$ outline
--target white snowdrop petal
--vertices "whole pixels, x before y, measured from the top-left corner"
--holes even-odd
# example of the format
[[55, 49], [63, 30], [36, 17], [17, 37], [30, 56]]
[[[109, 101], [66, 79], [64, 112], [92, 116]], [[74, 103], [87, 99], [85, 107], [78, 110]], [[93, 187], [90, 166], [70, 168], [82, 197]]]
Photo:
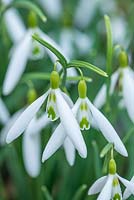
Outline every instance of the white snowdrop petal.
[[31, 128], [35, 130], [31, 133], [33, 134], [37, 134], [35, 133], [39, 132], [44, 128], [51, 122], [49, 118], [48, 118], [46, 113], [45, 113], [39, 118], [35, 119], [35, 123], [33, 124]]
[[112, 191], [113, 176], [114, 175], [108, 175], [108, 177], [104, 187], [103, 188], [97, 199], [98, 200], [110, 200], [111, 199]]
[[66, 158], [70, 166], [73, 166], [75, 161], [75, 148], [72, 142], [69, 138], [70, 137], [66, 137], [66, 138], [63, 145], [64, 147]]
[[95, 182], [89, 189], [88, 191], [88, 195], [91, 195], [99, 193], [103, 188], [107, 180], [107, 176], [104, 176], [100, 178], [96, 181]]
[[95, 9], [97, 4], [96, 1], [92, 0], [89, 1], [85, 0], [80, 0], [79, 2], [78, 0], [78, 4], [75, 15], [75, 23], [81, 28], [85, 28], [91, 21], [94, 14]]
[[60, 90], [58, 89], [55, 90], [55, 91], [57, 103], [57, 106], [61, 122], [64, 128], [66, 133], [72, 141], [74, 145], [78, 151], [81, 156], [81, 157], [86, 158], [87, 154], [87, 151], [85, 143], [81, 132], [78, 124], [73, 114], [72, 110], [71, 110], [66, 102], [63, 97]]
[[55, 130], [51, 137], [50, 138], [46, 146], [42, 156], [42, 162], [43, 162], [53, 155], [59, 148], [60, 147], [62, 146], [64, 141], [66, 137], [66, 135], [64, 131], [64, 129], [61, 123]]
[[113, 143], [114, 145], [115, 150], [120, 153], [120, 154], [124, 156], [128, 156], [128, 155], [127, 151], [125, 147], [115, 130], [111, 124], [101, 112], [88, 100], [89, 107], [92, 113], [92, 115], [97, 124], [97, 126], [100, 130], [109, 143]]
[[122, 193], [121, 189], [120, 184], [117, 177], [116, 178], [116, 174], [113, 181], [112, 195], [112, 199], [116, 199], [119, 198], [117, 199], [121, 198], [119, 199], [122, 200]]
[[[32, 134], [32, 132], [29, 132], [29, 130], [32, 131], [32, 129], [27, 129], [23, 136], [22, 146], [23, 154], [23, 158], [25, 167], [28, 174], [32, 177], [37, 177], [39, 174], [41, 166], [41, 156], [40, 158], [41, 152], [41, 144], [39, 131], [37, 134]], [[32, 126], [33, 121], [31, 121], [29, 125]], [[34, 132], [34, 129], [33, 130]]]
[[29, 55], [31, 48], [31, 40], [32, 42], [31, 33], [31, 29], [25, 36], [23, 40], [18, 44], [17, 43], [15, 50], [14, 48], [14, 53], [13, 53], [9, 64], [8, 67], [4, 81], [3, 88], [3, 94], [6, 95], [10, 94], [17, 84], [20, 79], [23, 72], [24, 72]]
[[21, 19], [19, 14], [16, 9], [10, 8], [12, 9], [7, 10], [4, 15], [4, 18], [6, 25], [7, 30], [10, 36], [14, 43], [15, 42], [19, 42], [23, 37], [26, 31], [24, 24]]
[[72, 100], [71, 99], [66, 93], [62, 92], [62, 94], [65, 100], [71, 109], [73, 106], [74, 105]]
[[40, 97], [29, 106], [28, 107], [21, 115], [16, 121], [12, 127], [9, 131], [7, 136], [6, 141], [8, 143], [12, 142], [12, 141], [21, 135], [28, 125], [32, 119], [38, 111], [48, 95], [49, 91], [48, 90], [45, 94]]
[[61, 31], [60, 38], [60, 45], [63, 50], [64, 48], [64, 51], [67, 57], [71, 59], [73, 57], [74, 53], [73, 45], [74, 39], [74, 32], [71, 30], [73, 29], [65, 28]]
[[[105, 104], [106, 100], [106, 85], [104, 84], [99, 91], [96, 97], [95, 96], [94, 104], [98, 109], [102, 109], [100, 108]], [[112, 95], [114, 91], [115, 87], [116, 86], [119, 75], [119, 71], [117, 71], [113, 73], [111, 77], [110, 91], [110, 95]]]
[[0, 97], [0, 121], [2, 124], [6, 124], [9, 119], [10, 115], [7, 108], [6, 107], [6, 106]]
[[119, 179], [124, 185], [131, 193], [132, 194], [134, 195], [134, 183], [127, 180], [123, 178], [117, 174], [117, 176]]
[[40, 0], [41, 3], [45, 10], [51, 18], [55, 19], [59, 18], [60, 14], [61, 16], [62, 10], [62, 4], [61, 0]]
[[14, 115], [10, 117], [10, 118], [4, 127], [1, 131], [0, 136], [0, 145], [5, 145], [6, 143], [6, 139], [8, 132], [13, 125], [17, 119], [22, 113], [24, 110], [24, 108], [18, 111], [14, 114], [12, 114]]
[[[123, 195], [123, 199], [125, 200], [129, 198], [131, 194], [131, 192], [127, 189], [129, 188], [126, 188]], [[134, 183], [134, 175], [130, 181], [132, 183]]]
[[78, 112], [78, 108], [79, 109], [81, 103], [81, 99], [79, 98], [78, 98], [74, 105], [72, 110], [74, 115], [75, 115], [75, 118]]
[[104, 84], [99, 91], [97, 95], [94, 100], [94, 105], [99, 109], [101, 109], [105, 103], [106, 101], [106, 85]]
[[128, 67], [124, 69], [123, 70], [123, 92], [124, 102], [129, 116], [133, 123], [134, 121], [134, 78], [133, 73], [129, 67]]

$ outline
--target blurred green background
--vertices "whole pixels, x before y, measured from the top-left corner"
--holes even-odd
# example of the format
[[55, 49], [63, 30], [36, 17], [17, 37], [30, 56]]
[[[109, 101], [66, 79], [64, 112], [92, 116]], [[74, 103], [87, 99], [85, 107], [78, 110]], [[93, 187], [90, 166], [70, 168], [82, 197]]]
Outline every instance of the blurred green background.
[[[87, 196], [87, 190], [95, 180], [107, 172], [104, 169], [104, 159], [100, 159], [100, 152], [107, 143], [101, 133], [91, 128], [90, 130], [83, 133], [87, 146], [88, 152], [88, 157], [84, 160], [77, 155], [75, 166], [70, 167], [66, 161], [63, 149], [61, 149], [42, 165], [40, 175], [35, 179], [28, 176], [25, 170], [22, 157], [22, 148], [21, 141], [22, 137], [20, 137], [15, 141], [12, 144], [0, 147], [0, 200], [55, 200], [91, 200], [96, 199], [96, 196]], [[133, 68], [134, 58], [133, 54], [134, 50], [134, 44], [133, 40], [134, 32], [134, 2], [131, 0], [118, 0], [114, 1], [102, 0], [98, 1], [90, 0], [91, 5], [89, 10], [90, 16], [86, 19], [86, 12], [81, 8], [81, 17], [85, 16], [86, 25], [80, 24], [79, 21], [75, 20], [76, 12], [79, 6], [80, 0], [61, 0], [62, 6], [59, 18], [53, 17], [49, 15], [49, 9], [45, 10], [38, 0], [35, 1], [31, 1], [41, 8], [47, 17], [47, 23], [44, 23], [39, 20], [39, 27], [56, 41], [60, 44], [61, 42], [61, 32], [64, 36], [64, 30], [69, 30], [72, 36], [72, 40], [71, 55], [69, 55], [71, 59], [78, 59], [88, 61], [105, 70], [106, 70], [106, 34], [104, 20], [104, 14], [108, 14], [111, 20], [114, 44], [120, 43], [128, 53], [130, 66]], [[102, 110], [114, 126], [122, 138], [131, 130], [133, 129], [133, 125], [128, 117], [126, 110], [120, 109], [117, 106], [120, 98], [117, 92], [115, 92], [110, 101], [110, 112], [107, 114], [105, 107]], [[9, 61], [10, 56], [9, 55], [13, 44], [9, 37], [3, 19], [0, 22], [0, 89], [1, 89]], [[9, 96], [1, 96], [10, 112], [12, 114], [26, 105], [28, 88], [26, 84], [20, 81], [14, 91]], [[134, 135], [133, 133], [127, 141], [126, 146], [129, 154], [129, 158], [124, 158], [117, 154], [116, 160], [118, 165], [118, 171], [120, 175], [128, 179], [132, 177], [134, 173], [134, 158], [133, 154], [134, 142]], [[46, 54], [42, 60], [36, 61], [29, 61], [26, 68], [25, 73], [30, 72], [51, 72], [53, 68], [53, 64], [50, 59]], [[93, 82], [88, 84], [88, 97], [92, 100], [94, 99], [101, 86], [106, 80], [106, 79], [92, 72], [84, 70], [84, 75], [92, 77]], [[49, 81], [39, 80], [34, 80], [33, 82], [38, 95], [39, 96], [48, 89]], [[43, 130], [41, 135], [42, 139], [42, 152], [52, 132], [52, 124]], [[78, 96], [77, 87], [77, 82], [74, 84], [70, 84], [68, 90], [70, 95], [74, 102], [75, 102]], [[88, 40], [88, 46], [78, 37], [77, 45], [75, 41], [76, 38], [75, 31], [80, 31]], [[19, 11], [26, 26], [27, 26], [27, 22], [28, 10], [19, 8]], [[112, 71], [118, 68], [118, 63], [115, 56], [113, 60]], [[63, 40], [67, 40], [65, 36]], [[63, 44], [63, 48], [67, 48]], [[129, 198], [134, 200], [134, 197]]]

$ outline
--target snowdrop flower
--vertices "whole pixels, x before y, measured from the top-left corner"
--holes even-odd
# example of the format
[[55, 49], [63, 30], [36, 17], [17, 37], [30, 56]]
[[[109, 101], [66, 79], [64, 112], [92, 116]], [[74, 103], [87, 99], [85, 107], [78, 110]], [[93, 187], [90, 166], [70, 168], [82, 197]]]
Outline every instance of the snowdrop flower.
[[113, 143], [114, 145], [115, 150], [124, 156], [128, 156], [127, 151], [124, 145], [120, 139], [118, 135], [113, 127], [103, 114], [96, 108], [86, 96], [87, 90], [86, 82], [83, 80], [81, 80], [78, 85], [79, 97], [75, 104], [73, 108], [74, 110], [75, 115], [81, 129], [82, 130], [88, 130], [92, 124], [93, 119], [95, 122], [95, 124], [102, 133], [106, 139], [109, 143]]
[[36, 177], [39, 175], [41, 166], [41, 138], [40, 134], [43, 128], [44, 129], [50, 122], [45, 112], [40, 118], [38, 118], [34, 117], [29, 124], [24, 133], [22, 143], [22, 149], [23, 157], [25, 168], [28, 174], [32, 177]]
[[[22, 142], [22, 149], [23, 157], [25, 168], [28, 174], [32, 177], [36, 177], [39, 175], [41, 166], [41, 147], [40, 134], [41, 130], [47, 126], [50, 122], [46, 114], [43, 114], [40, 118], [36, 118], [36, 117], [30, 122], [23, 135]], [[8, 132], [13, 125], [17, 119], [21, 115], [24, 110], [24, 108], [15, 113], [9, 120], [5, 126], [2, 130], [0, 136], [0, 143], [2, 146], [6, 144], [6, 137]]]
[[[75, 139], [74, 137], [73, 142], [71, 141], [73, 140], [69, 139], [75, 136], [70, 137], [66, 131], [65, 129], [64, 131], [64, 127], [61, 122], [53, 133], [48, 142], [44, 150], [42, 157], [42, 162], [44, 162], [48, 159], [62, 146], [64, 147], [66, 158], [70, 166], [73, 166], [75, 161], [75, 151], [76, 153], [75, 149], [77, 148], [78, 149], [75, 144], [77, 143], [75, 142], [74, 144], [74, 139]], [[87, 157], [85, 153], [84, 155], [79, 152], [80, 156], [83, 158]]]
[[40, 59], [42, 58], [44, 54], [44, 50], [42, 46], [32, 39], [32, 34], [36, 32], [37, 34], [38, 32], [36, 17], [35, 15], [32, 11], [29, 15], [29, 24], [30, 28], [27, 31], [24, 36], [16, 45], [13, 50], [13, 51], [5, 78], [3, 86], [3, 93], [4, 95], [8, 95], [14, 89], [18, 82], [21, 76], [25, 69], [27, 62], [29, 58], [35, 60]]
[[[130, 192], [129, 188], [126, 188], [124, 192], [123, 197], [124, 200], [128, 199], [131, 195], [131, 190]], [[133, 183], [134, 185], [134, 175], [130, 181], [130, 183]]]
[[47, 0], [43, 1], [45, 0], [40, 0], [40, 2], [43, 7], [50, 17], [55, 20], [56, 19], [60, 17], [62, 13], [62, 4], [61, 0]]
[[116, 164], [114, 160], [115, 159], [111, 159], [109, 163], [109, 174], [98, 179], [90, 188], [88, 192], [88, 195], [92, 195], [95, 194], [100, 193], [97, 199], [98, 200], [121, 200], [122, 198], [122, 194], [120, 185], [119, 181], [127, 188], [130, 190], [131, 194], [133, 194], [134, 196], [134, 184], [123, 178], [119, 176], [116, 172]]
[[[44, 150], [42, 157], [42, 162], [46, 161], [48, 159], [62, 146], [64, 147], [66, 158], [70, 166], [73, 166], [75, 161], [75, 147], [72, 142], [70, 138], [67, 135], [61, 122], [60, 125], [56, 128], [54, 132], [50, 138]], [[70, 98], [67, 97], [69, 96], [65, 96], [67, 102], [71, 109], [73, 107], [73, 103]]]
[[10, 115], [7, 108], [6, 107], [6, 106], [0, 97], [0, 121], [2, 124], [6, 124], [9, 119]]
[[0, 145], [3, 146], [6, 144], [6, 140], [7, 134], [10, 129], [20, 115], [24, 110], [24, 109], [25, 108], [21, 109], [13, 114], [13, 115], [9, 117], [5, 125], [2, 129], [0, 133]]
[[[116, 72], [115, 71], [111, 77], [111, 81], [110, 90], [109, 92], [111, 96], [112, 95], [114, 91], [118, 81], [118, 79], [122, 90], [122, 96], [124, 104], [125, 107], [132, 122], [134, 122], [134, 104], [133, 106], [134, 98], [134, 86], [133, 88], [134, 82], [134, 73], [132, 69], [128, 66], [128, 59], [126, 53], [123, 51], [122, 51], [119, 56], [120, 64], [120, 70], [119, 68]], [[100, 108], [105, 104], [106, 100], [106, 85], [104, 84], [97, 95], [94, 101], [94, 105], [95, 104], [97, 108]]]
[[[26, 31], [23, 21], [22, 21], [20, 16], [17, 10], [13, 8], [11, 8], [7, 10], [4, 14], [4, 19], [6, 26], [8, 32], [12, 40], [12, 41], [16, 43], [17, 42], [21, 40], [24, 35]], [[12, 1], [13, 0], [2, 0], [3, 5], [9, 5]]]
[[[30, 27], [25, 34], [25, 35], [22, 39], [14, 48], [10, 61], [5, 77], [3, 85], [3, 94], [6, 95], [10, 94], [15, 87], [19, 81], [26, 67], [26, 65], [28, 61], [28, 59], [37, 60], [43, 58], [45, 51], [44, 53], [45, 50], [42, 45], [41, 45], [36, 41], [32, 39], [32, 35], [35, 33], [40, 35], [43, 39], [47, 40], [58, 49], [62, 51], [58, 45], [50, 38], [45, 34], [38, 28], [37, 27], [36, 17], [32, 12], [29, 16], [29, 23]], [[53, 62], [57, 59], [56, 57], [52, 55], [52, 53], [48, 50], [46, 50]], [[68, 71], [68, 75], [70, 75], [71, 73], [72, 76], [76, 75], [76, 71], [69, 69]], [[20, 61], [21, 59], [21, 63]]]
[[87, 151], [85, 143], [79, 128], [79, 126], [70, 108], [65, 99], [66, 99], [66, 95], [59, 89], [59, 84], [60, 80], [59, 75], [56, 71], [53, 71], [50, 78], [51, 88], [44, 94], [31, 104], [22, 114], [16, 121], [8, 133], [6, 141], [9, 143], [11, 142], [24, 132], [24, 131], [30, 122], [35, 116], [46, 99], [48, 96], [47, 109], [46, 107], [47, 113], [49, 118], [53, 121], [60, 117], [61, 122], [63, 127], [67, 134], [73, 142], [76, 148], [83, 157], [86, 157], [87, 153]]

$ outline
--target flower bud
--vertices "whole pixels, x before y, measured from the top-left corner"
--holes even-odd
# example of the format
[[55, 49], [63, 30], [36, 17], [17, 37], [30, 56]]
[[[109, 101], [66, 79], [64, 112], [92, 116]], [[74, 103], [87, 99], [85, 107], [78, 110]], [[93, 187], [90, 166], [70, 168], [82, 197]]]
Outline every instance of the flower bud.
[[109, 174], [115, 175], [114, 174], [116, 173], [116, 163], [114, 159], [111, 159], [109, 163]]
[[37, 26], [37, 17], [35, 12], [31, 11], [28, 16], [28, 25], [29, 27], [34, 28]]
[[87, 90], [87, 86], [85, 80], [80, 80], [78, 86], [79, 97], [82, 98], [86, 98]]
[[28, 103], [29, 104], [30, 104], [34, 101], [36, 100], [37, 96], [37, 94], [34, 88], [33, 88], [29, 90], [28, 93], [27, 97]]
[[53, 70], [50, 76], [50, 84], [52, 89], [56, 89], [59, 88], [60, 80], [60, 78], [58, 72], [54, 71]]
[[123, 68], [128, 66], [128, 57], [125, 51], [121, 51], [119, 54], [119, 58], [118, 56], [119, 62], [119, 66]]

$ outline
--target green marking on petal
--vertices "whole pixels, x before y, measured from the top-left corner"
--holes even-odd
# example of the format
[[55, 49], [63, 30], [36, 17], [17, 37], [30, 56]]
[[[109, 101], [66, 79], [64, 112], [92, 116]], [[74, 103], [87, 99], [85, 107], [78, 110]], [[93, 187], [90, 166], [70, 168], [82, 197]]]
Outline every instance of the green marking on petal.
[[40, 48], [37, 46], [35, 46], [32, 51], [32, 54], [35, 55], [39, 54], [40, 52]]
[[113, 183], [114, 188], [115, 187], [119, 185], [119, 183], [118, 178], [114, 178]]
[[49, 98], [50, 103], [52, 100], [55, 104], [56, 100], [56, 95], [54, 93], [50, 93]]
[[47, 111], [49, 119], [50, 118], [52, 119], [50, 120], [55, 120], [56, 118], [56, 114], [53, 107], [51, 106], [50, 106]]
[[121, 200], [120, 194], [118, 193], [116, 193], [113, 198], [113, 200]]
[[81, 103], [80, 107], [81, 111], [85, 110], [86, 112], [88, 109], [87, 103]]
[[80, 128], [82, 129], [86, 128], [84, 129], [89, 129], [90, 125], [89, 127], [89, 123], [86, 117], [83, 117], [81, 121], [80, 122]]

